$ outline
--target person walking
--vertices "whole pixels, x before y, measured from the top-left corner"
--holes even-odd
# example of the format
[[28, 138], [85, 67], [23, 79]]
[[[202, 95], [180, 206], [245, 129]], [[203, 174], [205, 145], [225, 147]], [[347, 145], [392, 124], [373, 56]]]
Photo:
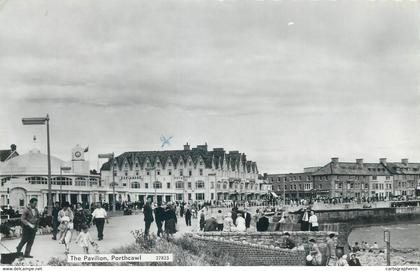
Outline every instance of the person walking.
[[52, 239], [55, 240], [57, 240], [58, 227], [60, 223], [58, 220], [58, 214], [60, 210], [60, 204], [59, 202], [55, 202], [55, 206], [53, 207], [52, 214], [52, 225], [53, 229], [52, 233], [53, 235]]
[[157, 234], [158, 237], [161, 237], [162, 232], [163, 234], [162, 225], [165, 220], [165, 210], [162, 206], [161, 202], [158, 202], [158, 207], [154, 209], [155, 221], [158, 229]]
[[244, 213], [245, 223], [246, 229], [248, 232], [249, 227], [250, 228], [252, 217], [247, 208], [244, 209]]
[[168, 238], [174, 234], [175, 232], [176, 234], [176, 228], [177, 218], [175, 210], [176, 207], [174, 206], [168, 205], [167, 207], [164, 215], [165, 219], [165, 232]]
[[87, 225], [82, 225], [81, 227], [81, 231], [77, 237], [76, 240], [76, 244], [78, 244], [82, 247], [85, 254], [89, 254], [89, 246], [95, 246], [95, 242], [93, 241], [91, 236], [89, 233], [89, 229]]
[[153, 215], [153, 211], [151, 205], [151, 198], [148, 198], [145, 205], [144, 204], [143, 210], [145, 225], [144, 237], [146, 240], [149, 236], [149, 232], [151, 224], [154, 220]]
[[238, 232], [245, 232], [246, 230], [246, 222], [241, 213], [239, 213], [237, 214], [236, 225], [237, 225], [236, 228]]
[[201, 208], [200, 214], [199, 225], [200, 231], [203, 231], [204, 230], [205, 222], [205, 212], [204, 207], [202, 210]]
[[82, 226], [85, 225], [86, 225], [87, 218], [86, 217], [86, 213], [81, 204], [82, 203], [77, 203], [76, 205], [76, 209], [74, 213], [74, 217], [73, 221], [74, 225], [74, 228], [79, 234], [82, 230]]
[[189, 206], [187, 206], [185, 213], [185, 218], [186, 226], [191, 226], [191, 219], [192, 215], [191, 210]]
[[[67, 202], [63, 202], [62, 207], [58, 214], [58, 220], [60, 224], [59, 226], [60, 234], [59, 240], [62, 242], [65, 234], [67, 233], [67, 230], [70, 230], [70, 234], [73, 229], [73, 224], [74, 214], [72, 210], [70, 208], [70, 203], [66, 201]], [[65, 218], [65, 221], [62, 220]], [[62, 224], [66, 224], [65, 226]]]
[[102, 208], [101, 204], [97, 204], [96, 208], [93, 212], [92, 214], [92, 218], [97, 229], [98, 238], [98, 242], [99, 241], [103, 240], [103, 232], [104, 228], [105, 220], [107, 217], [107, 213], [104, 208]]
[[32, 198], [28, 206], [23, 210], [21, 218], [21, 222], [23, 226], [22, 233], [21, 241], [16, 248], [17, 252], [21, 252], [22, 248], [26, 244], [24, 255], [25, 258], [34, 258], [30, 254], [32, 246], [34, 242], [40, 215], [36, 207], [38, 202], [36, 198]]
[[309, 218], [309, 231], [318, 231], [319, 229], [318, 219], [317, 216], [316, 216], [314, 211], [313, 210], [310, 212], [311, 214]]
[[337, 262], [336, 249], [335, 235], [334, 233], [330, 233], [327, 242], [327, 249], [326, 254], [327, 258], [326, 265], [329, 266], [335, 266]]
[[224, 215], [222, 214], [222, 210], [218, 210], [218, 212], [216, 216], [217, 228], [218, 231], [223, 231], [223, 229]]
[[185, 205], [183, 201], [181, 204], [180, 202], [180, 217], [183, 217], [184, 216], [185, 206], [183, 205]]

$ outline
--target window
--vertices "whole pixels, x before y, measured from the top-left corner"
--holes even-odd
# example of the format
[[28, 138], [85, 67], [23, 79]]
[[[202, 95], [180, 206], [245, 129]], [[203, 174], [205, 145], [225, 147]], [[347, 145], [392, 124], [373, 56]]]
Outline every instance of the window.
[[145, 183], [145, 188], [148, 189], [149, 185], [148, 183]]
[[158, 181], [155, 181], [153, 184], [153, 188], [156, 189], [161, 189], [162, 187], [162, 183]]
[[147, 162], [146, 167], [150, 167], [150, 162]]
[[366, 184], [364, 185], [365, 189], [368, 189], [369, 185], [368, 187], [368, 184]]
[[192, 183], [190, 182], [188, 182], [188, 188], [191, 189], [192, 187]]
[[171, 188], [171, 184], [169, 183], [167, 183], [167, 189], [170, 189]]
[[168, 175], [172, 176], [170, 175], [172, 175], [172, 170], [168, 170]]
[[168, 166], [172, 166], [172, 163], [170, 162], [168, 162]]
[[211, 182], [211, 189], [214, 189], [214, 182]]
[[202, 166], [203, 164], [202, 160], [201, 162], [200, 160], [199, 165]]
[[192, 176], [192, 170], [189, 170], [189, 176]]
[[196, 200], [204, 200], [204, 193], [196, 193]]
[[183, 176], [183, 169], [180, 169], [179, 171], [179, 175], [182, 176]]
[[189, 165], [190, 166], [192, 166], [192, 162], [190, 160]]
[[203, 169], [199, 169], [199, 175], [202, 176], [203, 176]]
[[386, 180], [390, 180], [390, 176], [386, 176]]
[[184, 187], [184, 183], [181, 181], [177, 181], [176, 184], [176, 189], [183, 189]]
[[203, 189], [205, 185], [204, 182], [205, 181], [197, 181], [196, 184], [196, 188], [199, 189]]
[[373, 181], [374, 180], [377, 180], [377, 176], [372, 176]]
[[140, 183], [138, 182], [132, 182], [131, 184], [131, 188], [140, 188]]
[[157, 173], [157, 175], [160, 175], [160, 170], [158, 170]]
[[137, 161], [135, 164], [136, 169], [137, 168], [139, 167], [139, 163]]
[[136, 170], [136, 174], [135, 172], [136, 176], [139, 176], [139, 170]]
[[214, 193], [211, 193], [211, 200], [214, 200]]
[[149, 176], [150, 174], [149, 170], [148, 172], [147, 170], [146, 175]]
[[128, 176], [128, 171], [126, 169], [124, 172], [124, 176]]
[[223, 189], [227, 189], [227, 183], [225, 183], [227, 182], [223, 183]]
[[183, 199], [183, 194], [176, 194], [176, 200], [178, 201], [182, 201]]

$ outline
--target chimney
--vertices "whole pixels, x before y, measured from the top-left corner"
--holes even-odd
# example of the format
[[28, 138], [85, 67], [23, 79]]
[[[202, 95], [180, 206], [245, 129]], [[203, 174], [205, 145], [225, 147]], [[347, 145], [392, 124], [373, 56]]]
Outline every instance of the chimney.
[[184, 150], [190, 150], [190, 144], [189, 146], [188, 141], [184, 146]]
[[13, 144], [10, 146], [11, 150], [12, 151], [16, 151], [16, 146], [17, 145]]
[[379, 161], [381, 164], [386, 165], [387, 163], [387, 158], [380, 158]]
[[406, 167], [408, 164], [408, 159], [407, 158], [403, 158], [402, 160], [401, 158], [401, 163], [405, 165]]
[[336, 166], [338, 165], [339, 159], [340, 158], [335, 157], [333, 158], [331, 158], [331, 163]]
[[363, 166], [363, 159], [356, 159], [356, 163], [360, 166]]

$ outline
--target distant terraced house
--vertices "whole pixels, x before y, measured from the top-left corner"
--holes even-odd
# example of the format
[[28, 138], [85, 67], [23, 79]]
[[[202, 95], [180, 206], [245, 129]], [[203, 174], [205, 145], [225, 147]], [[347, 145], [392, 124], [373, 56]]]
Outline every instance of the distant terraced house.
[[413, 198], [420, 195], [420, 163], [409, 163], [407, 159], [402, 159], [401, 162], [387, 162], [387, 158], [381, 158], [378, 163], [365, 163], [362, 159], [358, 159], [354, 162], [340, 162], [338, 158], [332, 158], [329, 163], [321, 167], [314, 167], [305, 169], [303, 173], [275, 174], [268, 174], [268, 180], [272, 182], [274, 192], [280, 195], [284, 195], [288, 199], [332, 198], [366, 199], [373, 198], [381, 200], [385, 199], [389, 199], [396, 196], [405, 196], [409, 198]]
[[[268, 193], [270, 187], [259, 177], [257, 163], [246, 159], [246, 155], [237, 151], [226, 152], [223, 148], [215, 148], [209, 151], [207, 144], [193, 148], [187, 143], [182, 150], [148, 151], [134, 151], [126, 152], [103, 164], [100, 170], [102, 181], [106, 187], [112, 187], [113, 177], [110, 171], [113, 171], [116, 187], [117, 201], [144, 201], [151, 197], [154, 202], [193, 201], [247, 200], [260, 199]], [[112, 202], [112, 193], [105, 201]]]

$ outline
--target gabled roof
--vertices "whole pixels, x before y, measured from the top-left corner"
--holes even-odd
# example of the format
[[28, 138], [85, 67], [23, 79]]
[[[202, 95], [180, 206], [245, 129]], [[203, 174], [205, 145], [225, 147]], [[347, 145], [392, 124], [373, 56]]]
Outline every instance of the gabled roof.
[[19, 155], [16, 151], [12, 151], [11, 149], [7, 150], [0, 150], [0, 162], [5, 162], [7, 160]]
[[[200, 159], [202, 159], [206, 168], [212, 168], [214, 162], [215, 169], [221, 169], [225, 159], [228, 166], [230, 166], [229, 170], [236, 170], [240, 165], [240, 160], [245, 165], [249, 166], [250, 170], [257, 172], [257, 167], [255, 162], [244, 160], [247, 158], [243, 153], [242, 155], [237, 151], [233, 151], [226, 153], [224, 149], [220, 148], [213, 149], [213, 151], [207, 151], [207, 145], [202, 145], [196, 148], [180, 150], [156, 151], [134, 151], [126, 152], [114, 158], [115, 159], [120, 170], [122, 169], [124, 161], [127, 161], [132, 170], [134, 162], [137, 158], [140, 168], [143, 169], [146, 160], [148, 159], [153, 167], [158, 159], [159, 159], [163, 168], [166, 166], [166, 161], [170, 158], [175, 168], [180, 159], [187, 164], [187, 160], [190, 156], [195, 166], [199, 163]], [[102, 165], [101, 170], [110, 170], [110, 160]]]
[[402, 163], [396, 162], [398, 163], [393, 162], [389, 163], [389, 162], [384, 166], [393, 174], [402, 174], [400, 175], [409, 174], [420, 174], [420, 163]]
[[371, 174], [367, 169], [366, 167], [357, 163], [351, 162], [339, 162], [335, 163], [331, 162], [326, 165], [322, 167], [311, 175], [367, 175], [371, 175]]

